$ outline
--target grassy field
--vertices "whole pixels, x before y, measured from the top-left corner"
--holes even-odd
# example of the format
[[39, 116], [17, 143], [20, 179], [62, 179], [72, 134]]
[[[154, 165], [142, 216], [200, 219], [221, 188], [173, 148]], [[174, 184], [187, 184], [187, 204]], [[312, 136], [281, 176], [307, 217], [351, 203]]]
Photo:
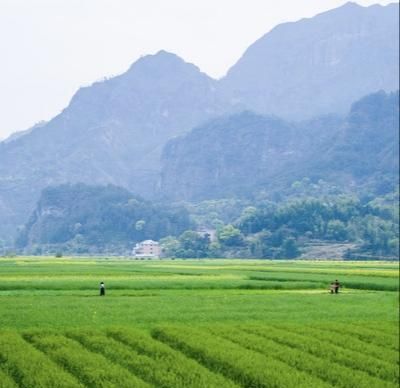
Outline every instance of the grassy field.
[[[0, 387], [261, 387], [397, 387], [399, 375], [399, 350], [398, 313], [399, 263], [306, 261], [215, 260], [146, 260], [74, 258], [30, 258], [0, 259]], [[331, 295], [328, 291], [329, 283], [338, 278], [343, 286], [339, 295]], [[106, 282], [106, 297], [100, 297], [98, 289], [100, 281]]]

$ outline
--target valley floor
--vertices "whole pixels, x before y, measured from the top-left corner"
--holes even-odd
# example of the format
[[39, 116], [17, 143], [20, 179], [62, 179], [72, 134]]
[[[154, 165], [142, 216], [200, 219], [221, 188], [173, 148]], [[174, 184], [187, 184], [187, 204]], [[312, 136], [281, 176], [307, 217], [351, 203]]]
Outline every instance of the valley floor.
[[[13, 259], [0, 258], [0, 387], [149, 387], [232, 387], [236, 386], [249, 387], [396, 387], [399, 376], [398, 263], [382, 262], [225, 260], [135, 260], [121, 258], [78, 258], [22, 257]], [[337, 278], [342, 286], [338, 295], [329, 294], [329, 284]], [[106, 296], [99, 297], [99, 281], [105, 282]]]

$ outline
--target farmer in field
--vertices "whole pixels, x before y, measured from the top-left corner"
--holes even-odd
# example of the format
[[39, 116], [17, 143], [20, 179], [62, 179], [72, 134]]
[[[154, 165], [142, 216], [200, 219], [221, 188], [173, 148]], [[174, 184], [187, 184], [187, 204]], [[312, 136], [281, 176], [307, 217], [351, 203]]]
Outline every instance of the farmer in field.
[[105, 294], [105, 287], [104, 282], [100, 282], [100, 296], [104, 296]]
[[333, 282], [331, 282], [330, 287], [330, 293], [333, 294], [335, 293], [335, 283]]
[[338, 280], [335, 280], [334, 284], [333, 282], [334, 288], [334, 293], [337, 294], [339, 293], [340, 284]]

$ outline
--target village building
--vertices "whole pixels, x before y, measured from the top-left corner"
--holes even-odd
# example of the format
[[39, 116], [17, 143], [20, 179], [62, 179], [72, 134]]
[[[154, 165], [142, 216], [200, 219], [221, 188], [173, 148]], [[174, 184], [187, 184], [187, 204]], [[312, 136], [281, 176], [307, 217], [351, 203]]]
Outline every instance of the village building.
[[132, 251], [132, 255], [135, 257], [140, 258], [159, 258], [161, 254], [161, 248], [158, 242], [151, 240], [146, 240], [136, 244]]

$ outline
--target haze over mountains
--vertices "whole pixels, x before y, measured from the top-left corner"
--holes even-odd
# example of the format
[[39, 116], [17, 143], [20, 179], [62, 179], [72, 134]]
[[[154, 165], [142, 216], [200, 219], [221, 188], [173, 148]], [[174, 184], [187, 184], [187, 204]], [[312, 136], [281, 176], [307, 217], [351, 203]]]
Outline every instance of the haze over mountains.
[[[304, 152], [308, 155], [319, 152], [319, 143], [336, 136], [350, 122], [339, 118], [315, 119], [312, 125], [287, 122], [292, 119], [301, 120], [324, 114], [345, 114], [353, 102], [368, 94], [381, 90], [392, 91], [398, 89], [398, 4], [365, 8], [349, 2], [342, 7], [310, 18], [278, 26], [250, 47], [222, 80], [216, 81], [175, 55], [164, 51], [141, 58], [125, 73], [117, 77], [80, 89], [65, 110], [51, 121], [0, 144], [0, 238], [13, 238], [18, 226], [26, 222], [39, 197], [41, 190], [50, 185], [71, 182], [84, 182], [90, 184], [116, 184], [148, 198], [162, 197], [166, 194], [177, 200], [198, 198], [185, 192], [185, 187], [179, 186], [173, 196], [174, 184], [191, 185], [183, 179], [195, 177], [196, 170], [189, 171], [190, 162], [177, 170], [168, 166], [182, 164], [181, 154], [172, 152], [170, 144], [161, 159], [164, 147], [171, 138], [182, 135], [207, 122], [213, 124], [203, 127], [205, 132], [210, 131], [210, 139], [214, 127], [223, 135], [225, 125], [233, 131], [241, 131], [249, 123], [262, 123], [263, 132], [250, 132], [248, 142], [242, 143], [238, 137], [237, 149], [254, 144], [272, 141], [280, 145], [265, 161], [263, 168], [272, 178], [275, 162], [285, 171], [286, 159], [293, 163], [305, 163]], [[301, 157], [283, 155], [292, 151], [289, 144], [303, 146]], [[309, 148], [305, 127], [310, 128], [315, 143]], [[386, 128], [388, 136], [387, 143], [397, 140], [391, 126]], [[238, 195], [237, 191], [224, 191], [216, 187], [215, 195]], [[276, 114], [282, 118], [262, 117], [258, 114]], [[309, 165], [303, 164], [302, 171], [307, 175]], [[211, 160], [207, 159], [210, 171], [215, 171]], [[208, 158], [207, 154], [197, 153], [197, 158]], [[192, 144], [190, 150], [194, 154], [199, 150]], [[249, 109], [256, 113], [239, 113]], [[232, 169], [233, 179], [239, 179]]]
[[303, 19], [297, 22], [280, 24], [249, 47], [242, 57], [228, 72], [227, 76], [221, 81], [222, 86], [236, 103], [242, 103], [248, 108], [257, 112], [271, 114], [293, 119], [302, 119], [328, 113], [346, 113], [353, 102], [372, 91], [397, 89], [399, 82], [398, 64], [399, 60], [399, 7], [398, 3], [385, 6], [376, 5], [365, 8], [350, 2], [343, 6], [308, 19]]
[[159, 158], [163, 145], [173, 136], [181, 134], [203, 120], [227, 111], [216, 93], [215, 81], [201, 72], [193, 65], [186, 63], [174, 54], [160, 52], [155, 55], [144, 57], [138, 61], [123, 75], [79, 90], [73, 98], [70, 104], [63, 112], [48, 123], [10, 141], [0, 143], [0, 216], [3, 221], [0, 230], [4, 231], [15, 230], [16, 225], [23, 223], [39, 197], [41, 190], [49, 185], [70, 182], [83, 182], [95, 184], [114, 184], [128, 188], [134, 192], [147, 196], [154, 196], [160, 166]]
[[182, 199], [190, 201], [217, 198], [241, 197], [250, 198], [263, 190], [272, 193], [284, 192], [293, 182], [300, 181], [306, 177], [316, 182], [321, 179], [342, 188], [353, 189], [362, 187], [376, 194], [385, 194], [392, 191], [397, 177], [399, 153], [398, 146], [399, 106], [399, 93], [390, 93], [379, 92], [368, 96], [355, 103], [346, 117], [342, 119], [328, 116], [298, 123], [289, 122], [272, 116], [263, 116], [249, 111], [216, 119], [191, 131], [188, 135], [169, 141], [164, 149], [161, 191], [166, 197], [177, 200]]

